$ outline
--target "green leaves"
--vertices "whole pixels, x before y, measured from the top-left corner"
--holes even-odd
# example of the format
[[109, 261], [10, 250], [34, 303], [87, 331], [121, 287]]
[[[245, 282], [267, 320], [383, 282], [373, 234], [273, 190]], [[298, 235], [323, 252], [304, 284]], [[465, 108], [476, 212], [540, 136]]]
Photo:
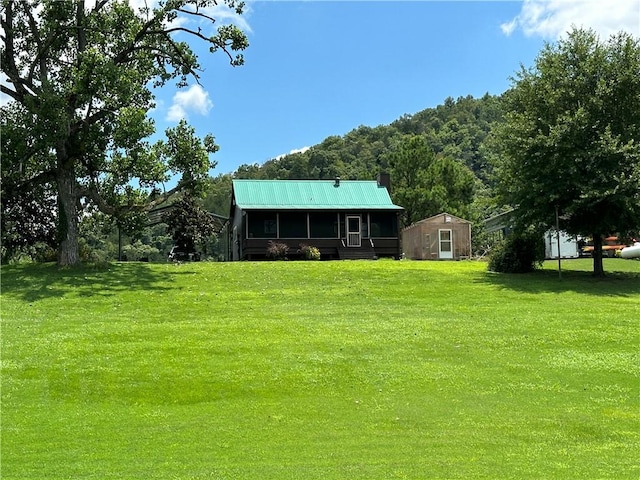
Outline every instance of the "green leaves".
[[612, 37], [606, 42], [601, 42], [593, 31], [575, 30], [564, 40], [546, 46], [538, 57], [534, 68], [519, 72], [512, 88], [505, 96], [506, 109], [505, 122], [493, 131], [494, 146], [498, 155], [497, 166], [499, 192], [506, 203], [518, 207], [518, 218], [523, 225], [535, 223], [552, 226], [556, 206], [566, 220], [564, 227], [571, 234], [600, 236], [633, 229], [640, 229], [640, 183], [633, 173], [637, 171], [640, 158], [640, 43], [629, 35], [621, 34]]
[[466, 210], [473, 199], [475, 178], [472, 172], [465, 166], [459, 162], [443, 154], [436, 155], [426, 142], [425, 137], [414, 135], [404, 137], [390, 157], [391, 175], [393, 179], [392, 197], [395, 203], [405, 208], [405, 225], [409, 225], [424, 218], [432, 216], [445, 211], [456, 215], [465, 216]]
[[209, 154], [216, 152], [219, 148], [215, 143], [213, 136], [208, 135], [202, 140], [195, 135], [195, 129], [187, 124], [185, 120], [181, 120], [177, 126], [166, 130], [167, 141], [157, 144], [157, 150], [163, 160], [172, 172], [182, 174], [181, 182], [185, 188], [201, 193], [201, 187], [204, 187], [203, 182], [208, 176], [208, 172], [216, 166], [217, 162], [209, 160]]
[[[227, 8], [240, 16], [244, 3], [231, 0], [168, 0], [159, 2], [156, 8], [143, 7], [136, 12], [127, 1], [82, 2], [67, 0], [44, 1], [4, 0], [0, 12], [1, 28], [4, 32], [0, 63], [8, 81], [2, 85], [2, 91], [15, 100], [16, 105], [2, 107], [3, 128], [7, 112], [13, 112], [9, 148], [3, 148], [3, 181], [14, 182], [7, 187], [16, 191], [28, 186], [25, 182], [53, 185], [55, 180], [66, 185], [71, 177], [75, 183], [65, 191], [74, 197], [60, 203], [69, 211], [58, 211], [58, 217], [69, 223], [63, 230], [73, 232], [79, 215], [77, 205], [82, 197], [87, 198], [104, 212], [124, 218], [129, 208], [134, 216], [148, 205], [150, 194], [173, 173], [183, 174], [180, 186], [196, 191], [215, 164], [208, 157], [218, 149], [211, 135], [199, 140], [184, 122], [167, 132], [167, 141], [151, 146], [147, 138], [154, 133], [154, 124], [147, 116], [154, 103], [150, 86], [160, 86], [175, 78], [179, 87], [186, 86], [189, 79], [199, 80], [200, 64], [189, 43], [195, 39], [211, 46], [211, 52], [222, 51], [229, 56], [232, 65], [242, 65], [241, 52], [248, 46], [247, 38], [239, 28], [231, 25], [216, 26], [215, 8]], [[206, 27], [216, 31], [209, 38], [200, 32]], [[77, 240], [70, 238], [67, 247], [77, 250]], [[65, 258], [80, 258], [76, 253]], [[6, 176], [7, 172], [23, 172]]]
[[200, 207], [191, 195], [186, 194], [178, 201], [173, 204], [171, 210], [163, 216], [163, 220], [167, 225], [167, 230], [172, 236], [175, 243], [183, 252], [188, 253], [195, 252], [196, 245], [204, 243], [215, 231], [215, 224], [211, 215]]

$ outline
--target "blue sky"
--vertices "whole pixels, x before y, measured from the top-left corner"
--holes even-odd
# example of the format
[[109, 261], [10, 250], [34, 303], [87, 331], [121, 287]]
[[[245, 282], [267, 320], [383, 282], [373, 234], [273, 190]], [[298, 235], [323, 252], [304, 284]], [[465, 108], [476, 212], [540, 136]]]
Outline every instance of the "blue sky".
[[159, 132], [186, 117], [200, 135], [212, 132], [221, 148], [213, 157], [219, 162], [212, 175], [234, 171], [241, 164], [263, 163], [271, 158], [317, 144], [330, 135], [343, 135], [360, 125], [375, 126], [389, 123], [401, 116], [439, 105], [448, 97], [502, 93], [510, 86], [510, 78], [521, 65], [531, 66], [545, 41], [555, 41], [573, 25], [592, 27], [604, 38], [621, 29], [640, 37], [640, 0], [527, 0], [513, 1], [248, 1], [245, 16], [233, 19], [220, 14], [221, 21], [232, 21], [242, 27], [250, 41], [243, 67], [232, 68], [223, 54], [202, 53], [203, 72], [200, 85], [193, 84], [179, 92], [170, 85], [157, 92], [158, 105], [153, 114]]

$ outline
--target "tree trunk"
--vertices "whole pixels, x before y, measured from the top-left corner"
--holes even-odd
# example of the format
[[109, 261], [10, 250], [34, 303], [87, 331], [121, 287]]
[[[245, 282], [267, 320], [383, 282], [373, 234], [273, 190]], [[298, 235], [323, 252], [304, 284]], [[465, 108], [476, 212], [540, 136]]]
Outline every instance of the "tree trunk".
[[58, 266], [72, 266], [80, 263], [78, 239], [78, 220], [76, 186], [76, 181], [74, 168], [72, 167], [63, 167], [59, 169], [57, 177], [58, 197], [58, 242], [59, 246], [58, 255]]
[[601, 234], [593, 234], [593, 247], [594, 245], [593, 254], [593, 275], [597, 277], [604, 277], [603, 260], [603, 252], [602, 248], [603, 242]]

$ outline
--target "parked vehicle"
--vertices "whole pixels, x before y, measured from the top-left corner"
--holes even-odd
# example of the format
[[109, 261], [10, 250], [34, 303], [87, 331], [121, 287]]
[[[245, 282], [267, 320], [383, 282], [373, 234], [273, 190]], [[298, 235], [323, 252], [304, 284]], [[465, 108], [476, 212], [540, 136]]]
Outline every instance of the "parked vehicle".
[[168, 255], [168, 260], [173, 262], [184, 261], [200, 261], [200, 254], [194, 251], [192, 252], [181, 251], [178, 246], [173, 246], [170, 251]]
[[[621, 244], [617, 236], [610, 236], [605, 238], [603, 243], [602, 250], [603, 257], [607, 257], [612, 258], [616, 256], [616, 252], [620, 251], [628, 245]], [[582, 252], [588, 256], [593, 256], [594, 245], [588, 245], [583, 248]]]

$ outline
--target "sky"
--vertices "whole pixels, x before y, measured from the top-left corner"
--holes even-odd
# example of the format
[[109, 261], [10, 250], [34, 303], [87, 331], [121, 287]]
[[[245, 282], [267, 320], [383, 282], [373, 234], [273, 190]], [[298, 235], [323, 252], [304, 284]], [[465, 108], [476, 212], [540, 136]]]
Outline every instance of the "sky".
[[[328, 136], [345, 134], [361, 125], [373, 127], [388, 124], [400, 117], [442, 104], [447, 97], [474, 96], [502, 93], [510, 87], [512, 77], [521, 66], [531, 67], [545, 42], [557, 42], [573, 25], [593, 28], [604, 40], [622, 29], [640, 38], [640, 0], [569, 0], [419, 1], [245, 0], [247, 6], [241, 18], [219, 8], [211, 12], [222, 24], [231, 22], [241, 27], [248, 37], [250, 45], [244, 53], [245, 65], [233, 68], [222, 51], [211, 55], [204, 46], [189, 39], [204, 68], [199, 82], [179, 90], [171, 83], [155, 91], [157, 106], [151, 113], [160, 134], [184, 117], [195, 129], [198, 135], [213, 134], [221, 149], [211, 157], [218, 162], [211, 175], [234, 172], [241, 164], [260, 164], [284, 154], [305, 149], [322, 142]], [[129, 0], [135, 7], [146, 0]]]
[[232, 172], [243, 164], [261, 164], [280, 155], [305, 149], [321, 142], [328, 136], [345, 134], [361, 125], [374, 127], [443, 103], [447, 97], [474, 96], [502, 93], [510, 87], [511, 79], [520, 66], [531, 67], [545, 42], [557, 42], [573, 25], [592, 28], [604, 39], [621, 29], [640, 37], [640, 0], [423, 1], [248, 1], [243, 18], [233, 20], [248, 36], [250, 47], [244, 52], [245, 66], [231, 67], [225, 55], [202, 53], [203, 72], [199, 85], [194, 83], [179, 92], [170, 85], [157, 92], [158, 105], [153, 114], [158, 130], [162, 132], [185, 117], [199, 134], [213, 133], [221, 149], [212, 157], [218, 164], [212, 175]]

